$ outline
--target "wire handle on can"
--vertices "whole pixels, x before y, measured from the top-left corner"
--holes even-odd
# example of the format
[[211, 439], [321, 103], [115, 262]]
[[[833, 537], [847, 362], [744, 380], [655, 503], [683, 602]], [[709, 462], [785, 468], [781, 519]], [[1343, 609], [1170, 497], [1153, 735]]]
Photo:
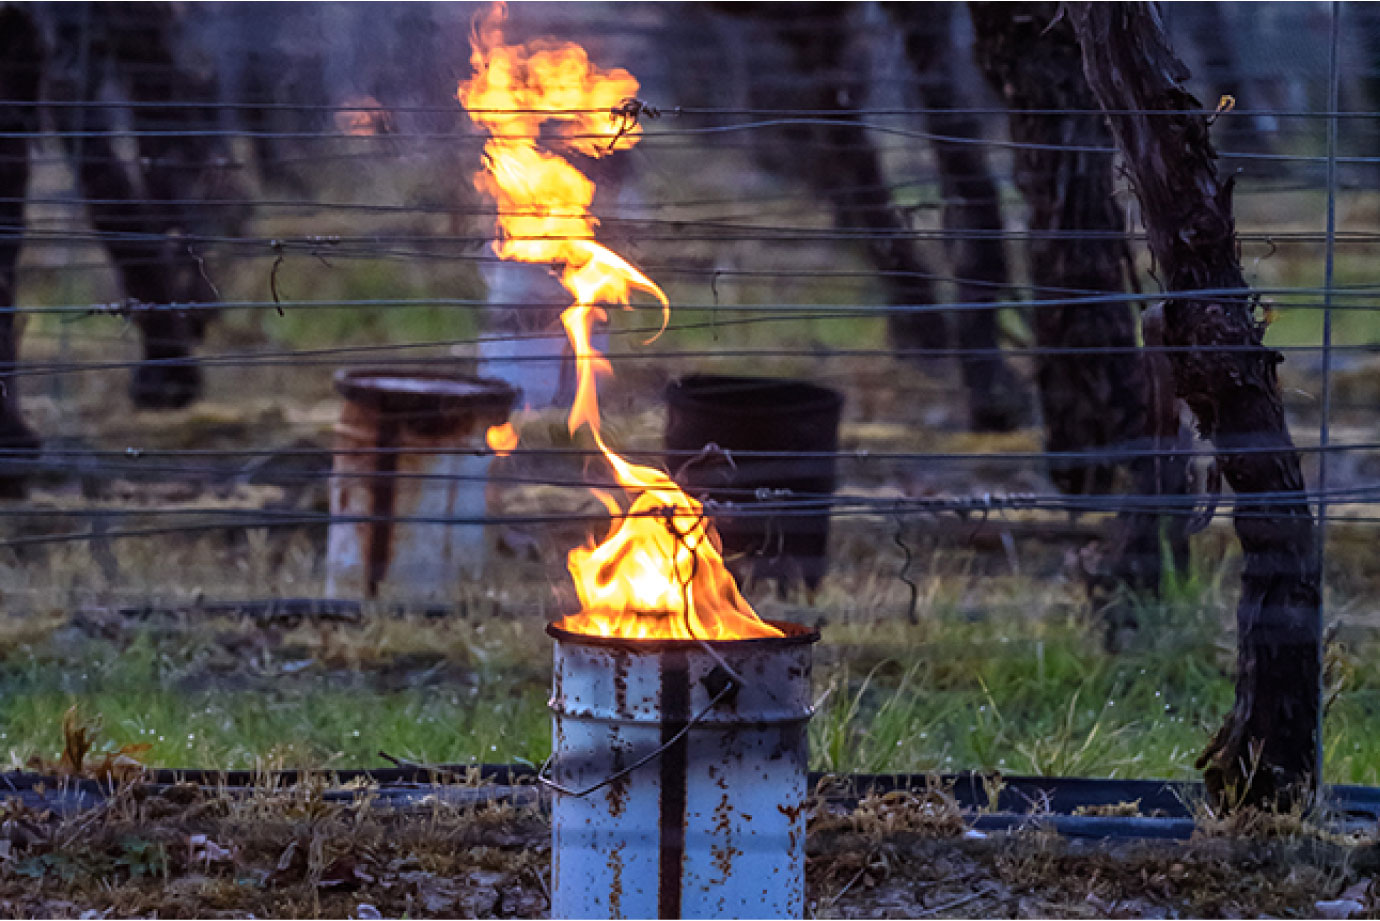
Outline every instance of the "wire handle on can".
[[554, 750], [542, 765], [536, 777], [538, 782], [560, 794], [576, 797], [585, 797], [627, 776], [659, 757], [678, 742], [722, 701], [738, 691], [740, 684], [731, 675], [716, 668], [706, 679], [712, 676], [722, 683], [707, 704], [667, 741], [631, 765], [615, 772], [597, 783], [582, 790], [575, 790], [564, 786], [551, 779], [548, 771], [556, 757]]

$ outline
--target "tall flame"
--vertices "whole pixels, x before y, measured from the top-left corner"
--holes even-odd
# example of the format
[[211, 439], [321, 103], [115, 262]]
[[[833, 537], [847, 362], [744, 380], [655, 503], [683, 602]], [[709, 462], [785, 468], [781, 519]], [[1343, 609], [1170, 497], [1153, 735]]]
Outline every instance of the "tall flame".
[[629, 500], [626, 512], [611, 495], [595, 491], [614, 519], [606, 539], [571, 550], [567, 561], [583, 611], [562, 620], [561, 627], [577, 633], [640, 639], [736, 639], [783, 635], [752, 612], [724, 565], [717, 535], [701, 504], [684, 493], [665, 472], [629, 462], [608, 448], [601, 433], [596, 377], [613, 373], [608, 360], [590, 344], [593, 324], [607, 321], [604, 303], [629, 308], [632, 291], [648, 293], [661, 304], [663, 329], [669, 317], [669, 300], [657, 285], [627, 261], [593, 239], [598, 222], [589, 211], [596, 186], [565, 158], [541, 146], [553, 137], [564, 147], [594, 158], [605, 155], [616, 141], [636, 144], [638, 127], [614, 116], [614, 110], [637, 94], [638, 81], [624, 69], [601, 70], [578, 44], [541, 40], [525, 45], [503, 44], [504, 5], [496, 3], [476, 20], [472, 38], [472, 78], [460, 85], [457, 96], [474, 122], [489, 131], [484, 150], [485, 168], [474, 175], [475, 185], [498, 204], [496, 254], [503, 259], [553, 265], [575, 302], [560, 316], [576, 357], [577, 388], [568, 423], [571, 434], [586, 425]]

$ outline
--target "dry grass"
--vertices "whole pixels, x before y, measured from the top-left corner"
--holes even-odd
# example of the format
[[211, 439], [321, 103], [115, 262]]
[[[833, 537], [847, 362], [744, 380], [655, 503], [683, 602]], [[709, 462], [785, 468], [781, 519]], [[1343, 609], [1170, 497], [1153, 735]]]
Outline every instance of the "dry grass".
[[1293, 835], [1268, 842], [1239, 837], [1179, 843], [1094, 842], [1064, 838], [1041, 826], [987, 836], [958, 832], [941, 834], [931, 825], [926, 832], [902, 831], [880, 836], [820, 834], [810, 840], [809, 889], [818, 917], [1313, 917], [1317, 901], [1333, 898], [1377, 870], [1373, 855]]
[[[385, 917], [541, 917], [549, 901], [549, 829], [543, 812], [500, 803], [458, 806], [441, 798], [403, 811], [383, 806], [365, 792], [351, 801], [337, 801], [322, 778], [287, 788], [263, 784], [245, 795], [183, 785], [153, 794], [126, 788], [97, 810], [60, 817], [32, 811], [11, 800], [0, 811], [0, 911], [18, 916], [76, 917], [84, 912], [147, 917], [359, 917], [373, 909]], [[1237, 837], [1164, 844], [1102, 843], [1065, 839], [1039, 827], [987, 836], [970, 833], [945, 792], [937, 787], [919, 794], [866, 797], [854, 811], [815, 812], [807, 841], [807, 884], [812, 915], [827, 917], [1284, 917], [1314, 914], [1314, 902], [1333, 897], [1376, 872], [1374, 854], [1294, 835], [1264, 841]]]
[[28, 813], [11, 803], [0, 826], [6, 857], [0, 865], [0, 897], [8, 914], [61, 917], [92, 910], [125, 916], [198, 917], [252, 914], [259, 917], [355, 917], [366, 903], [388, 917], [533, 917], [546, 909], [545, 822], [533, 811], [501, 804], [461, 808], [437, 800], [426, 807], [403, 813], [376, 807], [367, 796], [347, 804], [326, 800], [323, 784], [307, 784], [285, 790], [259, 789], [247, 796], [231, 796], [221, 791], [175, 787], [163, 795], [145, 796], [128, 789], [97, 811], [61, 819]]

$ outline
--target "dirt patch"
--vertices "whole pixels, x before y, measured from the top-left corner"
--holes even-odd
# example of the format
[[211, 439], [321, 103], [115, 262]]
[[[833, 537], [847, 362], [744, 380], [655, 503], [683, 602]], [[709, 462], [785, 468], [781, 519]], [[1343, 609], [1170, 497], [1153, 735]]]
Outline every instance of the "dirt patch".
[[90, 812], [62, 819], [8, 805], [0, 837], [0, 911], [25, 916], [75, 917], [87, 912], [125, 916], [214, 917], [251, 914], [261, 917], [532, 917], [546, 912], [549, 827], [537, 812], [500, 804], [456, 808], [439, 801], [403, 811], [375, 808], [366, 796], [345, 804], [328, 799], [322, 786], [236, 797], [189, 787], [153, 797], [127, 793]]
[[1197, 841], [1185, 843], [1101, 842], [1063, 838], [1039, 829], [985, 837], [931, 838], [908, 832], [871, 844], [848, 838], [812, 839], [807, 882], [818, 916], [860, 918], [911, 917], [1051, 917], [1140, 918], [1317, 916], [1316, 902], [1334, 898], [1354, 882], [1357, 871], [1341, 853], [1324, 853], [1300, 843]]
[[[498, 802], [459, 806], [440, 797], [401, 809], [383, 807], [366, 795], [341, 803], [320, 784], [234, 796], [206, 788], [174, 787], [160, 794], [123, 793], [95, 809], [61, 818], [10, 801], [0, 814], [0, 912], [22, 916], [335, 917], [529, 917], [546, 915], [549, 904], [549, 824], [541, 809]], [[808, 843], [807, 884], [811, 915], [830, 917], [1240, 917], [1316, 915], [1316, 902], [1335, 898], [1376, 870], [1373, 853], [1299, 837], [1286, 840], [1205, 839], [1182, 843], [1109, 843], [1067, 839], [1037, 828], [984, 836], [965, 827], [942, 794], [869, 800], [850, 813], [816, 813]]]

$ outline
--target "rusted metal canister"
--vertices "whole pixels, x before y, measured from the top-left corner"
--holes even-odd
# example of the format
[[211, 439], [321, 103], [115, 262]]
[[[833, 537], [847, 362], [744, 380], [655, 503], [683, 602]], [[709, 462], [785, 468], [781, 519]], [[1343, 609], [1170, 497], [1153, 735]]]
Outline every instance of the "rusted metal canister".
[[[671, 453], [666, 462], [688, 493], [720, 503], [713, 513], [728, 565], [740, 582], [750, 579], [776, 579], [780, 587], [803, 581], [810, 589], [816, 588], [827, 571], [831, 499], [836, 487], [836, 460], [843, 395], [837, 390], [804, 380], [693, 374], [673, 382], [666, 388], [667, 416], [665, 443]], [[761, 501], [779, 501], [776, 492], [815, 502], [814, 511], [776, 516], [753, 507]], [[686, 463], [686, 459], [713, 443], [733, 457], [733, 463]]]
[[805, 803], [807, 792], [807, 726], [810, 715], [811, 648], [819, 634], [793, 624], [777, 623], [785, 637], [734, 641], [621, 640], [575, 634], [552, 625], [548, 631], [556, 640], [552, 699], [554, 744], [549, 783], [553, 787], [552, 918], [800, 918], [804, 913]]
[[448, 525], [444, 519], [473, 519], [484, 516], [489, 454], [483, 445], [486, 429], [507, 419], [518, 393], [506, 382], [457, 374], [376, 370], [353, 370], [336, 373], [335, 386], [346, 400], [335, 433], [335, 452], [330, 489], [331, 523], [328, 536], [326, 595], [333, 598], [374, 598], [382, 593], [418, 600], [449, 600], [483, 565], [485, 537], [482, 525]]

